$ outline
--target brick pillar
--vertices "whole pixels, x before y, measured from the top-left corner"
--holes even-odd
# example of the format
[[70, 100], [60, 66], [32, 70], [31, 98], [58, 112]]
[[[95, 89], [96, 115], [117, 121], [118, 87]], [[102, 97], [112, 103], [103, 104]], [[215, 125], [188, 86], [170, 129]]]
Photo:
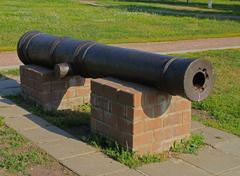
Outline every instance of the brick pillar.
[[21, 65], [20, 68], [20, 76], [21, 82], [22, 94], [24, 98], [29, 99], [41, 106], [46, 110], [72, 109], [75, 106], [80, 105], [84, 103], [88, 103], [90, 100], [90, 79], [86, 79], [80, 76], [68, 76], [62, 79], [55, 79], [53, 70], [34, 65]]
[[174, 141], [190, 136], [191, 116], [191, 102], [183, 98], [177, 96], [173, 96], [170, 102], [170, 105], [166, 112], [162, 114], [161, 110], [163, 105], [163, 101], [162, 97], [165, 95], [157, 90], [141, 85], [118, 80], [110, 78], [105, 79], [96, 79], [91, 81], [91, 102], [92, 106], [91, 119], [91, 130], [94, 132], [117, 141], [120, 145], [124, 146], [128, 145], [129, 148], [142, 154], [147, 153], [157, 153], [168, 150], [172, 145]]

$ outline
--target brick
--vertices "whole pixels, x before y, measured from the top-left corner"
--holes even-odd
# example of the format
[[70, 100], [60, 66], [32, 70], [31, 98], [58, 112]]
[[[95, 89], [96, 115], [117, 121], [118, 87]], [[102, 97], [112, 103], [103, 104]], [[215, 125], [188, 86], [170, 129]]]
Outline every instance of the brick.
[[91, 109], [91, 117], [96, 119], [104, 121], [103, 120], [103, 110], [101, 108], [93, 107]]
[[113, 130], [117, 130], [118, 131], [122, 129], [118, 129], [118, 120], [119, 116], [109, 113], [111, 114], [111, 117], [107, 123], [109, 124], [109, 125]]
[[120, 117], [124, 117], [125, 115], [125, 106], [124, 105], [117, 102], [111, 102], [111, 111], [112, 113], [120, 116]]
[[133, 124], [133, 128], [131, 134], [139, 134], [144, 133], [144, 122], [143, 121], [139, 121]]
[[122, 143], [123, 145], [123, 141], [121, 144], [120, 140], [121, 142], [121, 133], [118, 129], [111, 126], [113, 128], [110, 128], [109, 135], [110, 138], [114, 141], [115, 141], [121, 145]]
[[75, 87], [76, 95], [77, 96], [86, 96], [90, 94], [90, 92], [89, 88], [81, 87], [77, 86]]
[[154, 132], [150, 131], [143, 134], [137, 135], [135, 135], [133, 137], [133, 146], [139, 146], [141, 145], [148, 144], [152, 143], [153, 139], [153, 133]]
[[164, 128], [163, 133], [163, 140], [167, 140], [173, 138], [174, 134], [174, 132], [173, 128]]
[[163, 120], [160, 118], [155, 118], [153, 119], [149, 119], [145, 121], [145, 130], [151, 130], [158, 129], [163, 127]]
[[96, 99], [96, 106], [102, 108], [103, 108], [103, 110], [109, 111], [110, 109], [110, 101], [106, 98], [101, 96], [97, 96]]
[[151, 153], [162, 153], [163, 151], [162, 143], [160, 142], [156, 142], [152, 143], [151, 149]]
[[[45, 109], [53, 110], [60, 109], [70, 109], [75, 106], [83, 103], [84, 102], [89, 102], [89, 97], [90, 87], [80, 86], [81, 82], [84, 78], [77, 76], [69, 76], [62, 79], [56, 79], [53, 74], [53, 71], [42, 67], [31, 65], [21, 66], [20, 70], [22, 83], [21, 84], [23, 97], [24, 97], [33, 101]], [[84, 91], [77, 92], [78, 89], [82, 89]]]
[[96, 94], [99, 95], [103, 95], [103, 85], [93, 80], [91, 80], [91, 92]]
[[162, 141], [165, 137], [164, 133], [164, 129], [157, 129], [153, 131], [153, 140], [156, 141]]
[[125, 106], [126, 113], [125, 115], [127, 116], [125, 116], [128, 120], [135, 121], [143, 119], [143, 117], [144, 117], [146, 116], [142, 109], [141, 108], [137, 108], [130, 106]]
[[80, 85], [82, 86], [89, 87], [90, 89], [91, 78], [87, 78], [83, 79], [81, 78], [77, 78], [82, 80], [79, 81], [84, 80], [84, 83]]
[[182, 122], [183, 124], [190, 123], [191, 123], [191, 111], [190, 110], [188, 111], [182, 112]]
[[133, 94], [133, 93], [126, 90], [122, 90], [118, 91], [118, 99], [120, 103], [133, 106], [136, 107], [141, 106], [142, 102], [142, 95], [140, 93], [136, 94]]
[[174, 136], [178, 136], [188, 134], [190, 133], [191, 124], [190, 123], [188, 124], [181, 125], [174, 127], [174, 131], [173, 129], [174, 133]]
[[90, 96], [90, 104], [93, 106], [97, 105], [96, 101], [97, 102], [96, 98], [97, 100], [97, 95], [93, 93], [91, 93]]
[[191, 102], [185, 99], [180, 100], [182, 101], [178, 101], [177, 100], [176, 105], [175, 109], [176, 108], [175, 110], [176, 112], [186, 110], [191, 109]]
[[177, 113], [173, 114], [172, 115], [170, 114], [165, 118], [163, 120], [163, 126], [166, 127], [182, 124], [182, 113]]
[[133, 135], [124, 133], [125, 132], [121, 132], [121, 135], [119, 136], [120, 138], [119, 139], [119, 143], [123, 146], [127, 147], [131, 150], [134, 146], [133, 141]]
[[129, 121], [125, 119], [121, 118], [118, 118], [117, 121], [118, 130], [122, 130], [120, 131], [127, 133], [132, 134], [133, 130], [133, 124]]
[[108, 137], [109, 135], [109, 127], [104, 123], [100, 121], [96, 120], [96, 131], [98, 132], [105, 137]]
[[[172, 100], [169, 108], [165, 113], [161, 112], [162, 101], [166, 98], [164, 94], [160, 94], [156, 89], [151, 88], [133, 83], [108, 78], [106, 79], [99, 79], [95, 80], [96, 84], [102, 85], [102, 92], [97, 93], [93, 92], [91, 94], [91, 100], [93, 108], [97, 108], [103, 110], [103, 120], [96, 120], [96, 131], [100, 134], [108, 137], [116, 141], [123, 146], [128, 146], [130, 150], [138, 151], [140, 154], [161, 152], [168, 149], [176, 139], [180, 139], [189, 135], [188, 127], [184, 127], [190, 124], [190, 102], [180, 97], [174, 96]], [[96, 113], [92, 113], [94, 120]], [[113, 97], [117, 94], [117, 97]]]
[[138, 154], [142, 155], [148, 153], [152, 153], [152, 144], [145, 144], [147, 145], [142, 145], [134, 148], [133, 150], [137, 152]]
[[76, 96], [76, 93], [74, 88], [69, 88], [66, 92], [64, 96], [64, 98], [72, 98]]
[[96, 130], [96, 119], [92, 117], [91, 116], [90, 123], [90, 124], [92, 132], [95, 132]]
[[118, 100], [118, 89], [115, 87], [110, 86], [112, 85], [105, 85], [103, 88], [103, 95], [111, 100], [116, 101]]
[[86, 96], [84, 96], [83, 99], [83, 105], [85, 103], [89, 103], [90, 101], [90, 96], [88, 95]]
[[172, 140], [165, 141], [162, 143], [161, 150], [164, 151], [168, 151], [173, 145], [175, 141], [174, 139]]

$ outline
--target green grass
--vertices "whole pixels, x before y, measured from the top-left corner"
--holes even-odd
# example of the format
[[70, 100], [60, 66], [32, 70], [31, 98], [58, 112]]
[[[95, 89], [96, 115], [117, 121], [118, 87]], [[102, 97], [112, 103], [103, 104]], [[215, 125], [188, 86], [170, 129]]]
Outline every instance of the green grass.
[[197, 154], [198, 150], [204, 145], [204, 138], [202, 134], [194, 134], [196, 135], [192, 135], [188, 140], [184, 139], [183, 139], [179, 141], [175, 142], [171, 149], [171, 151], [179, 153], [186, 153], [193, 154]]
[[0, 168], [5, 169], [10, 172], [17, 173], [15, 172], [20, 172], [24, 173], [25, 170], [30, 167], [35, 165], [42, 164], [43, 164], [50, 160], [50, 159], [47, 154], [43, 152], [21, 136], [21, 135], [14, 130], [10, 128], [7, 127], [4, 122], [4, 118], [0, 116]]
[[196, 14], [212, 14], [217, 16], [218, 15], [240, 15], [240, 5], [239, 1], [226, 0], [222, 0], [214, 1], [213, 4], [213, 8], [211, 9], [207, 8], [208, 4], [207, 6], [208, 1], [202, 0], [193, 0], [189, 1], [189, 4], [186, 4], [187, 0], [102, 0], [103, 2], [107, 2], [112, 5], [122, 5], [122, 7], [127, 7], [131, 8], [128, 10], [145, 11], [151, 13], [161, 14], [167, 11], [171, 13], [172, 12], [183, 12], [190, 15], [193, 11]]
[[240, 136], [240, 85], [240, 49], [234, 49], [230, 50], [220, 50], [203, 52], [184, 54], [180, 56], [191, 57], [206, 58], [213, 64], [215, 75], [215, 84], [214, 89], [211, 95], [205, 100], [201, 102], [194, 102], [192, 108], [206, 111], [211, 117], [207, 118], [203, 118], [195, 116], [194, 115], [194, 119], [201, 121], [206, 125], [230, 132], [236, 135]]
[[120, 146], [115, 142], [107, 139], [99, 135], [95, 134], [91, 134], [86, 138], [82, 138], [82, 140], [94, 146], [99, 149], [104, 153], [110, 157], [122, 163], [131, 168], [135, 168], [144, 164], [151, 163], [160, 162], [167, 159], [168, 157], [168, 153], [154, 154], [150, 154], [140, 155], [136, 152], [133, 152], [126, 148]]
[[7, 76], [19, 76], [20, 74], [20, 72], [18, 68], [16, 69], [12, 69], [0, 70], [0, 77]]
[[[85, 40], [94, 40], [99, 42], [110, 43], [139, 42], [176, 40], [215, 37], [240, 36], [240, 24], [238, 20], [224, 20], [201, 18], [188, 16], [180, 16], [172, 14], [162, 14], [158, 12], [169, 7], [171, 11], [175, 11], [181, 7], [179, 4], [171, 5], [166, 4], [110, 1], [98, 1], [102, 6], [83, 5], [77, 0], [28, 0], [24, 1], [12, 0], [0, 0], [0, 50], [15, 50], [17, 41], [22, 34], [29, 30], [38, 30], [52, 34], [63, 35]], [[226, 11], [226, 13], [232, 13], [236, 15], [239, 10], [239, 1], [233, 1], [235, 8], [231, 6], [233, 10], [220, 9], [217, 11]], [[198, 12], [200, 7], [192, 11], [193, 13]]]

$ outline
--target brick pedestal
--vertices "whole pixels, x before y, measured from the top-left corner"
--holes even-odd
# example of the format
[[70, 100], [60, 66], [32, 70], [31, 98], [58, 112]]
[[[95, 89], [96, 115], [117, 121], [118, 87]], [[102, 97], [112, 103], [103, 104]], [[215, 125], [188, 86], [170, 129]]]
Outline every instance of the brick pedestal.
[[20, 76], [21, 82], [22, 94], [24, 98], [29, 99], [41, 106], [46, 110], [72, 109], [75, 106], [80, 105], [84, 103], [88, 103], [90, 98], [90, 79], [86, 79], [79, 76], [68, 76], [62, 79], [55, 79], [53, 70], [47, 69], [39, 66], [33, 65], [25, 65], [20, 67]]
[[163, 105], [163, 98], [165, 95], [154, 89], [141, 85], [113, 79], [109, 78], [110, 79], [96, 79], [91, 81], [91, 102], [92, 106], [91, 121], [91, 130], [94, 132], [117, 141], [120, 145], [124, 146], [128, 145], [129, 148], [142, 154], [149, 153], [158, 153], [169, 149], [172, 145], [174, 141], [190, 136], [191, 116], [191, 102], [183, 98], [176, 96], [172, 97], [169, 107], [166, 112], [162, 114], [161, 109]]

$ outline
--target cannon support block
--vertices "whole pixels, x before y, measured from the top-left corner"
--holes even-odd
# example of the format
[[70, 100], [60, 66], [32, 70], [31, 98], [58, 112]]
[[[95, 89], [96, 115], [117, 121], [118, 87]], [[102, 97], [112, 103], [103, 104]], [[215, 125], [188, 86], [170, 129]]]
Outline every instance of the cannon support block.
[[92, 106], [91, 119], [91, 131], [117, 141], [120, 145], [125, 146], [132, 150], [137, 151], [141, 154], [150, 153], [158, 153], [169, 149], [173, 144], [175, 140], [177, 140], [188, 137], [190, 134], [191, 120], [191, 102], [178, 96], [171, 97], [169, 94], [161, 93], [156, 89], [138, 84], [119, 80], [111, 78], [104, 79], [99, 79], [91, 80], [91, 102]]
[[46, 110], [54, 110], [71, 109], [75, 106], [80, 105], [84, 103], [88, 103], [90, 98], [90, 79], [86, 79], [80, 76], [67, 76], [61, 79], [56, 78], [55, 73], [54, 75], [54, 70], [35, 65], [21, 65], [20, 68], [20, 74], [22, 93], [23, 97], [34, 102], [42, 107]]

